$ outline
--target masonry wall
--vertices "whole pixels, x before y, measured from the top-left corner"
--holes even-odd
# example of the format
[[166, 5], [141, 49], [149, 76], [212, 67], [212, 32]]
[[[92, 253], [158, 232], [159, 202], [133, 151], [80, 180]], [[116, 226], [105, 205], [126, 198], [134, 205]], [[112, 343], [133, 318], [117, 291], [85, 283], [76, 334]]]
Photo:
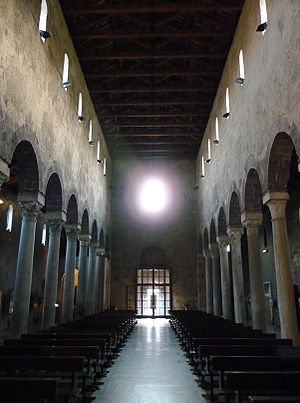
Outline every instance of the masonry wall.
[[[47, 28], [51, 36], [44, 44], [41, 40], [38, 29], [41, 1], [12, 0], [8, 2], [0, 1], [0, 168], [10, 166], [16, 147], [22, 142], [29, 142], [33, 150], [38, 164], [38, 190], [44, 197], [50, 176], [54, 173], [58, 175], [62, 188], [62, 210], [66, 213], [71, 194], [75, 196], [78, 207], [78, 223], [81, 224], [83, 212], [87, 210], [89, 221], [88, 233], [92, 231], [92, 224], [96, 220], [98, 236], [103, 229], [105, 238], [110, 235], [110, 185], [112, 166], [110, 157], [75, 51], [60, 8], [59, 0], [48, 0], [48, 21]], [[21, 220], [21, 213], [18, 203], [18, 184], [12, 184], [10, 179], [8, 185], [4, 184], [0, 195], [4, 202], [0, 207], [0, 287], [2, 308], [0, 326], [7, 327], [7, 301], [14, 288], [15, 275]], [[33, 301], [38, 303], [37, 311], [42, 304], [47, 248], [40, 244], [42, 227], [47, 220], [45, 207], [38, 213], [32, 289]], [[66, 92], [62, 85], [62, 73], [65, 52], [69, 57], [69, 79], [71, 86]], [[7, 209], [9, 204], [14, 205], [14, 219], [12, 233], [5, 231]], [[101, 141], [101, 159], [107, 158], [107, 175], [103, 176], [103, 165], [96, 162], [96, 142]], [[83, 122], [79, 122], [77, 115], [78, 95], [80, 91], [83, 97]], [[93, 120], [94, 145], [90, 146], [88, 142], [89, 120]], [[61, 255], [60, 280], [64, 269], [64, 261]], [[18, 172], [19, 178], [24, 172]]]
[[[194, 160], [158, 160], [146, 160], [133, 161], [122, 160], [114, 161], [112, 217], [113, 234], [112, 239], [112, 304], [120, 308], [126, 308], [126, 294], [127, 286], [136, 284], [136, 273], [141, 264], [146, 268], [141, 259], [142, 253], [150, 248], [160, 248], [166, 256], [166, 265], [171, 271], [173, 297], [172, 304], [174, 309], [183, 309], [183, 305], [189, 305], [190, 309], [197, 308], [196, 248], [195, 204], [196, 198]], [[136, 202], [137, 194], [143, 183], [148, 177], [158, 177], [164, 181], [168, 189], [169, 195], [169, 204], [166, 210], [162, 214], [154, 215], [141, 214], [137, 207]], [[156, 258], [150, 255], [150, 260]]]
[[[205, 228], [209, 229], [212, 219], [218, 227], [218, 215], [221, 207], [224, 208], [227, 226], [229, 222], [230, 199], [233, 192], [237, 192], [241, 212], [245, 211], [245, 186], [248, 172], [252, 167], [258, 172], [263, 194], [271, 185], [268, 175], [270, 153], [273, 142], [278, 133], [285, 133], [290, 136], [298, 156], [300, 155], [299, 114], [300, 66], [299, 61], [300, 51], [299, 46], [300, 32], [296, 28], [300, 15], [299, 1], [295, 0], [277, 1], [279, 0], [267, 0], [268, 26], [264, 35], [255, 31], [260, 22], [259, 1], [246, 0], [220, 83], [197, 159], [197, 182], [199, 186], [198, 199], [198, 230], [200, 239]], [[275, 321], [278, 323], [278, 312], [276, 308], [276, 284], [270, 215], [268, 208], [264, 207], [264, 220], [260, 235], [261, 249], [261, 259], [264, 282], [271, 282]], [[287, 206], [287, 221], [291, 253], [292, 268], [294, 284], [299, 284], [300, 267], [299, 262], [299, 186], [289, 186], [290, 201]], [[201, 158], [207, 159], [207, 139], [215, 140], [215, 117], [219, 119], [220, 141], [218, 145], [212, 144], [212, 158], [210, 164], [205, 164], [205, 177], [201, 178]], [[234, 81], [239, 75], [239, 51], [243, 49], [245, 68], [245, 81], [242, 87]], [[225, 91], [228, 86], [230, 97], [230, 116], [227, 120], [221, 116], [225, 113]], [[284, 168], [279, 159], [272, 176], [279, 175]], [[263, 227], [265, 228], [268, 239], [268, 252], [264, 253]]]

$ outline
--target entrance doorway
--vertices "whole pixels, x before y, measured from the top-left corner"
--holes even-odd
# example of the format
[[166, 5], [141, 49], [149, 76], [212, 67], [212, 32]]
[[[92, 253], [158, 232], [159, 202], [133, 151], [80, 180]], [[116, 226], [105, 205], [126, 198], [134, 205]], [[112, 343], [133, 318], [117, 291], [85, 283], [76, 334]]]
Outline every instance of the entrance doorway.
[[169, 315], [169, 311], [171, 308], [171, 300], [170, 269], [137, 269], [137, 311], [138, 315], [143, 316], [160, 317]]

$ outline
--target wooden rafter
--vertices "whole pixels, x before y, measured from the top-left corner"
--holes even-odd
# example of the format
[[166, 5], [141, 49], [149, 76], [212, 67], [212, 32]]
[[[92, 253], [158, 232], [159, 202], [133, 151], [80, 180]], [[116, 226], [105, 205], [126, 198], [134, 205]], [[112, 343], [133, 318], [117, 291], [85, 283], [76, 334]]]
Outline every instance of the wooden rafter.
[[79, 7], [77, 6], [70, 8], [63, 9], [66, 15], [81, 15], [88, 14], [92, 15], [107, 14], [134, 14], [157, 13], [197, 13], [202, 12], [225, 11], [234, 11], [241, 12], [241, 1], [234, 1], [224, 0], [222, 1], [214, 1], [213, 4], [206, 4], [193, 2], [161, 4], [143, 4], [142, 2], [130, 5], [126, 4], [113, 6], [104, 4], [98, 7]]

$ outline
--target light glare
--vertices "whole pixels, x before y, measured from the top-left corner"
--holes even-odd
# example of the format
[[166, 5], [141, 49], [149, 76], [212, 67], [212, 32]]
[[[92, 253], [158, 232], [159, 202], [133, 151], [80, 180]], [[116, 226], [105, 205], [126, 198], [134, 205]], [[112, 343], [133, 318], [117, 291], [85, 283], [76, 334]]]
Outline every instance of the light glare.
[[167, 194], [165, 186], [159, 179], [149, 179], [142, 187], [138, 200], [138, 204], [141, 210], [147, 213], [157, 213], [161, 211], [165, 208], [167, 201]]

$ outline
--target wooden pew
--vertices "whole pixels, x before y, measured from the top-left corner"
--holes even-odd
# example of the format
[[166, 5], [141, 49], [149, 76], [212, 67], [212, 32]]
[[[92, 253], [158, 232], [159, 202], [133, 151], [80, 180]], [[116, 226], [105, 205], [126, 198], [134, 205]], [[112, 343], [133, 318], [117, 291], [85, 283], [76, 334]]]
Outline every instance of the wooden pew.
[[56, 399], [58, 378], [48, 377], [39, 378], [37, 377], [0, 377], [0, 401], [4, 403], [9, 403], [14, 401], [17, 399], [25, 399], [29, 403], [33, 403], [34, 400], [42, 401], [50, 403]]
[[200, 371], [201, 383], [205, 385], [205, 378], [208, 377], [211, 379], [210, 356], [214, 356], [281, 356], [296, 356], [300, 357], [300, 347], [295, 347], [287, 345], [200, 345], [198, 348], [199, 353]]
[[[52, 376], [57, 376], [62, 377], [63, 381], [58, 382], [57, 396], [63, 396], [67, 402], [67, 400], [72, 397], [77, 397], [82, 393], [83, 398], [85, 394], [85, 383], [84, 363], [85, 357], [67, 357], [37, 356], [0, 356], [0, 379], [7, 376], [9, 374], [10, 377], [24, 377], [30, 375], [32, 378], [32, 370], [38, 378], [45, 376], [48, 377], [49, 371]], [[79, 375], [82, 379], [83, 383], [82, 388], [79, 388], [77, 380]], [[41, 371], [47, 371], [46, 374], [41, 373]]]
[[284, 356], [210, 356], [210, 372], [211, 376], [210, 381], [210, 387], [211, 397], [214, 393], [214, 375], [217, 371], [220, 389], [223, 390], [226, 380], [224, 382], [224, 372], [227, 371], [300, 371], [300, 356], [291, 357], [293, 356], [286, 357]]
[[288, 396], [290, 395], [282, 395], [278, 396], [274, 395], [264, 396], [257, 396], [253, 395], [248, 397], [249, 403], [285, 403], [294, 402], [299, 403], [300, 401], [300, 395]]
[[238, 403], [243, 403], [243, 396], [252, 394], [259, 395], [286, 394], [285, 395], [300, 394], [300, 371], [274, 371], [270, 372], [260, 371], [234, 371], [230, 372], [224, 372], [227, 380], [226, 389], [226, 402], [229, 402], [230, 394], [235, 393]]

